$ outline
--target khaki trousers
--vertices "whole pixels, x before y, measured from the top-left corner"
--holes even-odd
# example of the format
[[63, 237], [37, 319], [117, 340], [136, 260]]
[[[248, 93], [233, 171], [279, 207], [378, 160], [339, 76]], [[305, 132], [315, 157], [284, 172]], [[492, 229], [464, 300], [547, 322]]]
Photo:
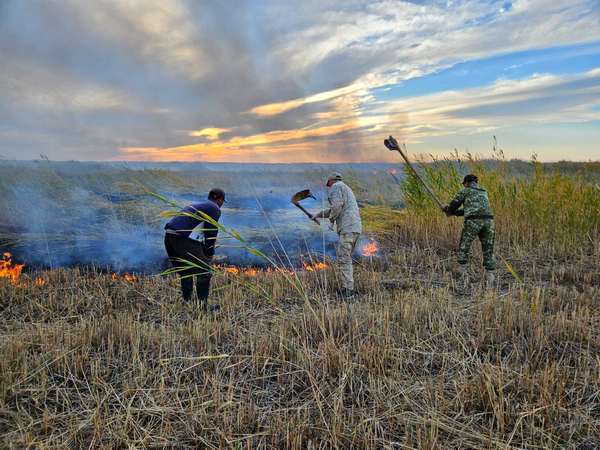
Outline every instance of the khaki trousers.
[[353, 266], [352, 263], [352, 254], [357, 243], [360, 233], [341, 233], [339, 236], [339, 240], [337, 248], [337, 264], [341, 275], [342, 287], [348, 290], [354, 290]]

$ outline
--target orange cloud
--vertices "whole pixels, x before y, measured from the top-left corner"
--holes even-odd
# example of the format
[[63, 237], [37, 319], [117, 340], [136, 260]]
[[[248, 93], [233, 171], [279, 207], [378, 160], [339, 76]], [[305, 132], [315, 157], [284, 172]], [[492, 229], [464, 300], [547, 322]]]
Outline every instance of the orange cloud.
[[[336, 136], [346, 132], [360, 132], [371, 129], [376, 126], [375, 119], [353, 119], [337, 124], [319, 127], [309, 127], [293, 130], [281, 130], [252, 135], [245, 137], [237, 136], [225, 141], [214, 140], [208, 143], [200, 143], [174, 147], [128, 147], [120, 149], [120, 155], [115, 159], [161, 161], [223, 161], [234, 160], [238, 162], [299, 162], [320, 161], [333, 162], [327, 156], [327, 146]], [[322, 155], [317, 154], [322, 151]]]
[[220, 139], [222, 134], [232, 129], [211, 127], [189, 132], [190, 137], [205, 137], [208, 141], [173, 147], [126, 147], [120, 149], [120, 154], [114, 159], [161, 161], [200, 161], [215, 162], [220, 161], [257, 162], [335, 162], [375, 160], [380, 161], [381, 155], [365, 154], [358, 143], [363, 143], [365, 138], [380, 127], [381, 117], [361, 115], [361, 104], [371, 96], [360, 82], [352, 85], [302, 98], [259, 106], [248, 112], [263, 117], [273, 116], [309, 103], [327, 102], [328, 110], [315, 113], [311, 116], [316, 122], [302, 128], [287, 130], [278, 130], [246, 136], [235, 136], [228, 139]]
[[215, 140], [223, 133], [232, 130], [228, 128], [220, 128], [210, 127], [199, 130], [190, 132], [188, 136], [195, 137], [206, 137], [210, 140]]
[[323, 92], [310, 96], [282, 102], [267, 104], [255, 107], [249, 111], [251, 113], [261, 117], [268, 117], [280, 114], [287, 111], [297, 108], [306, 104], [315, 103], [331, 100], [337, 97], [344, 96], [351, 94], [367, 94], [367, 92], [361, 84], [353, 84], [348, 86], [329, 91]]
[[[306, 142], [290, 143], [280, 146], [273, 147], [269, 146], [261, 146], [246, 148], [230, 148], [211, 146], [210, 147], [190, 146], [168, 148], [148, 147], [122, 148], [120, 156], [114, 160], [139, 161], [167, 161], [190, 162], [196, 161], [209, 162], [268, 163], [333, 163], [397, 161], [397, 156], [385, 151], [381, 145], [382, 151], [374, 151], [369, 155], [347, 155], [340, 151], [336, 156], [331, 154], [331, 146], [337, 146], [343, 149], [343, 143], [328, 142]], [[378, 148], [370, 144], [370, 148]]]
[[249, 111], [257, 116], [264, 117], [268, 117], [280, 114], [287, 111], [300, 107], [306, 103], [306, 99], [297, 99], [289, 101], [274, 103], [259, 106], [254, 108]]

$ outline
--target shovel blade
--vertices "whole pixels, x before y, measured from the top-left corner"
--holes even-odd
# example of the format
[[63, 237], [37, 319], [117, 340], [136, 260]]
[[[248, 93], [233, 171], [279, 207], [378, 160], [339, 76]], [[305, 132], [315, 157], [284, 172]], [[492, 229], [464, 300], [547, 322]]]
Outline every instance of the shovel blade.
[[384, 140], [384, 144], [388, 150], [393, 151], [398, 151], [399, 149], [399, 145], [396, 139], [391, 136], [389, 136], [389, 138]]
[[293, 195], [291, 199], [291, 202], [296, 204], [297, 203], [307, 198], [315, 198], [314, 196], [309, 189], [305, 189], [305, 190], [300, 191]]

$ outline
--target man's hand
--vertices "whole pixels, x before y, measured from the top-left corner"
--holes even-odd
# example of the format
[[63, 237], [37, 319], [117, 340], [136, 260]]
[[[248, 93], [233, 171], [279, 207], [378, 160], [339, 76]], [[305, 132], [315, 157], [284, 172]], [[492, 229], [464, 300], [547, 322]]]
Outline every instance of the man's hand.
[[325, 210], [313, 215], [312, 215], [311, 219], [319, 219], [327, 217], [328, 213], [328, 210]]
[[449, 206], [447, 205], [442, 208], [441, 207], [442, 212], [443, 212], [447, 215], [445, 216], [450, 216], [452, 215], [449, 210]]

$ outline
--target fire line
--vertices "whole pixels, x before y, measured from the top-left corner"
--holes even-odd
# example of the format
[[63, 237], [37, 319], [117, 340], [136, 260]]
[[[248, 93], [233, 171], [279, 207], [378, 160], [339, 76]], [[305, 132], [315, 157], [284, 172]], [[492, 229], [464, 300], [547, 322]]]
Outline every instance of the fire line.
[[13, 264], [12, 259], [12, 254], [7, 252], [3, 253], [2, 261], [0, 259], [0, 278], [8, 278], [11, 284], [18, 285], [20, 276], [22, 271], [24, 267], [24, 264]]

